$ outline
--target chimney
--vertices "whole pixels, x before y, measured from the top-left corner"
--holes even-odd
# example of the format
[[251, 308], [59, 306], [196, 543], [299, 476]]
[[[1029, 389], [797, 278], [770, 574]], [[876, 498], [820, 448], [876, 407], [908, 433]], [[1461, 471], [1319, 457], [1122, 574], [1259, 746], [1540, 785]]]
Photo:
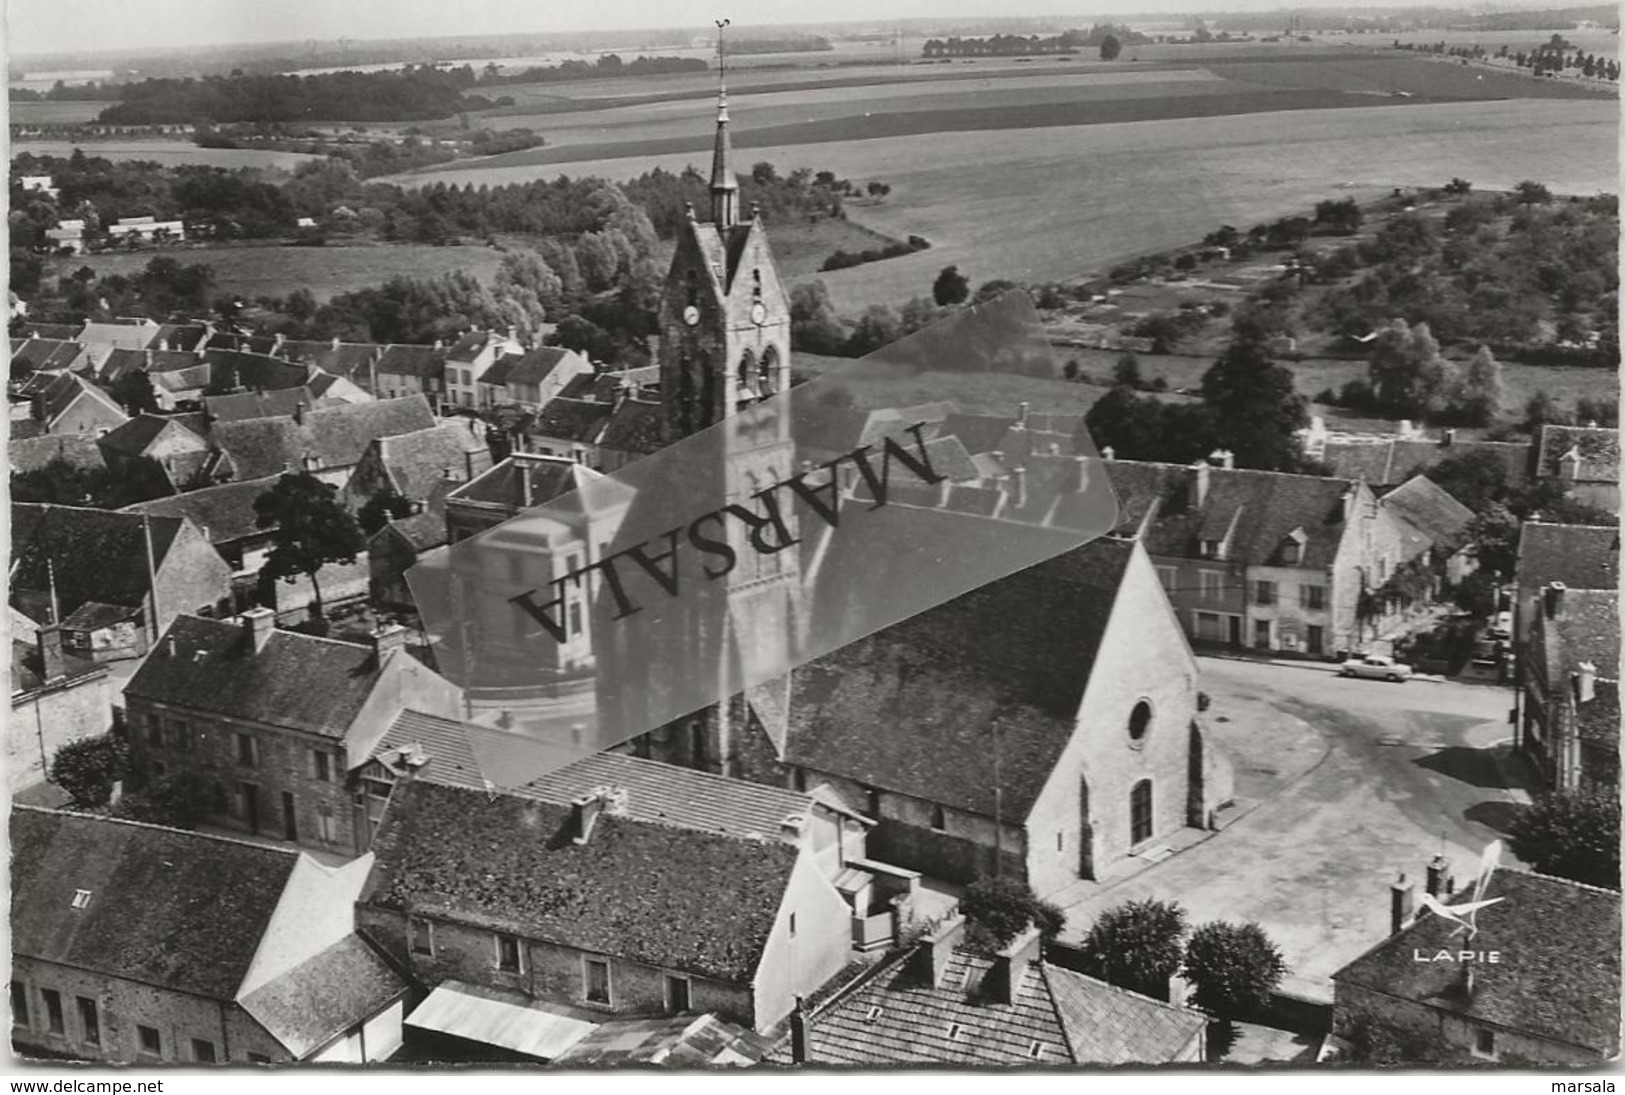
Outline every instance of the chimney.
[[1454, 428], [1447, 428], [1442, 431], [1441, 440], [1441, 446], [1447, 448], [1453, 446], [1456, 432]]
[[791, 1047], [792, 1063], [800, 1065], [808, 1062], [808, 1020], [803, 997], [798, 993], [795, 997], [795, 1005], [790, 1020]]
[[1391, 935], [1400, 933], [1410, 920], [1414, 909], [1414, 883], [1407, 882], [1405, 875], [1401, 873], [1396, 882], [1390, 886]]
[[1013, 470], [1013, 487], [1014, 495], [1012, 503], [1014, 507], [1019, 508], [1025, 507], [1027, 503], [1025, 467], [1018, 467]]
[[370, 636], [371, 644], [376, 655], [381, 661], [389, 652], [404, 648], [407, 635], [407, 629], [397, 624], [386, 624], [373, 631]]
[[1013, 1005], [1017, 1002], [1023, 977], [1029, 965], [1040, 957], [1042, 937], [1038, 928], [1029, 925], [1026, 931], [1019, 935], [1009, 944], [995, 954], [993, 965], [983, 982], [984, 990], [990, 997], [1002, 1004]]
[[1545, 587], [1543, 592], [1544, 602], [1544, 612], [1547, 619], [1552, 620], [1562, 619], [1566, 589], [1565, 582], [1555, 581]]
[[507, 340], [512, 343], [517, 343], [518, 339], [518, 333], [517, 326], [510, 324], [507, 329]]
[[1220, 451], [1220, 466], [1227, 470], [1234, 470], [1234, 455], [1231, 450], [1225, 449]]
[[331, 341], [331, 350], [337, 351], [341, 345], [341, 341], [338, 336], [334, 336]]
[[1029, 403], [1023, 400], [1019, 405], [1019, 409], [1017, 423], [1018, 426], [1026, 427], [1028, 419]]
[[603, 812], [605, 795], [601, 788], [575, 798], [571, 804], [575, 828], [575, 832], [572, 838], [574, 843], [583, 845], [588, 842], [599, 815]]
[[805, 834], [806, 816], [793, 814], [785, 817], [781, 823], [781, 831], [784, 838], [790, 841], [799, 843]]
[[1115, 448], [1109, 445], [1104, 447], [1100, 450], [1102, 458], [1108, 461], [1115, 459]]
[[145, 371], [151, 372], [154, 364], [154, 351], [149, 347], [144, 351], [145, 363]]
[[239, 617], [244, 629], [245, 634], [249, 637], [256, 654], [262, 651], [274, 628], [276, 616], [275, 611], [262, 607], [256, 607], [247, 610]]
[[39, 627], [38, 640], [42, 663], [42, 672], [44, 683], [50, 685], [66, 678], [66, 669], [60, 623], [53, 622]]
[[923, 938], [914, 960], [918, 964], [917, 972], [922, 980], [928, 980], [932, 987], [939, 986], [955, 949], [963, 940], [967, 923], [963, 916], [955, 916], [938, 926]]
[[1204, 506], [1208, 493], [1210, 477], [1210, 466], [1205, 460], [1198, 460], [1191, 465], [1195, 506], [1193, 508], [1200, 509]]
[[1405, 419], [1400, 421], [1399, 430], [1399, 435], [1400, 439], [1408, 439], [1414, 434], [1413, 420]]
[[292, 416], [296, 424], [304, 424], [307, 405], [303, 400], [296, 403]]
[[1589, 661], [1584, 661], [1578, 664], [1575, 680], [1576, 698], [1578, 703], [1588, 703], [1595, 699], [1596, 665]]
[[1570, 449], [1560, 457], [1560, 477], [1565, 480], [1572, 481], [1578, 480], [1581, 463], [1581, 457], [1577, 446]]
[[1431, 896], [1437, 898], [1443, 898], [1448, 896], [1448, 879], [1449, 861], [1440, 853], [1434, 857], [1428, 864], [1426, 870], [1426, 892]]

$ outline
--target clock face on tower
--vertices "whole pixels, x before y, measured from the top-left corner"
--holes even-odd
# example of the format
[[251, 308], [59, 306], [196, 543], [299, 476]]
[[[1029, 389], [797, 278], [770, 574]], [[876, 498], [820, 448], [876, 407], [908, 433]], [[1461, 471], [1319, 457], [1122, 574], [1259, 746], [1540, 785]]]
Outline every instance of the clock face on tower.
[[682, 315], [683, 319], [686, 324], [692, 327], [698, 324], [700, 320], [700, 312], [697, 306], [691, 304], [684, 308]]
[[767, 316], [767, 311], [764, 304], [758, 300], [752, 304], [750, 315], [752, 322], [759, 326], [765, 323]]

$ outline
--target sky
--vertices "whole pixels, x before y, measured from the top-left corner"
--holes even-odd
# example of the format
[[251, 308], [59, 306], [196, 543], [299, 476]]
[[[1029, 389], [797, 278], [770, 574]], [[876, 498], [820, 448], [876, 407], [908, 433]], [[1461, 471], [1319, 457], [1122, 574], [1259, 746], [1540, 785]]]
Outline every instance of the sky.
[[[749, 6], [728, 0], [609, 0], [467, 0], [462, 4], [439, 0], [7, 0], [7, 54], [105, 50], [273, 41], [439, 37], [510, 32], [520, 33], [685, 26], [701, 28], [726, 15], [738, 26], [807, 22], [869, 21], [921, 17], [959, 18], [988, 15], [1060, 15], [1083, 19], [1128, 10], [1150, 13], [1285, 7], [1286, 0], [820, 0], [813, 6], [802, 0], [757, 0]], [[1346, 6], [1346, 0], [1295, 0], [1294, 7]]]

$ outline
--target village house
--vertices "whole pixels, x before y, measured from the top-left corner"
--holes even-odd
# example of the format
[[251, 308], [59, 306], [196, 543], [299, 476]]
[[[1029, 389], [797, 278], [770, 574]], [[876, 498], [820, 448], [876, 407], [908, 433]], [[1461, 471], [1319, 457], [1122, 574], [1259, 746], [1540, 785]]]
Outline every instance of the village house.
[[251, 583], [264, 565], [273, 544], [275, 528], [258, 528], [254, 503], [261, 495], [273, 489], [279, 476], [221, 484], [128, 506], [120, 512], [146, 514], [155, 517], [185, 518], [197, 527], [231, 569], [234, 586], [240, 593], [244, 583]]
[[1407, 421], [1400, 423], [1396, 434], [1328, 429], [1326, 422], [1317, 415], [1304, 437], [1306, 456], [1323, 461], [1337, 478], [1362, 480], [1375, 490], [1402, 483], [1444, 461], [1471, 456], [1493, 462], [1503, 470], [1508, 487], [1519, 487], [1528, 482], [1531, 447], [1527, 442], [1482, 441], [1460, 437], [1454, 428], [1441, 429], [1435, 438]]
[[131, 478], [139, 466], [158, 469], [172, 491], [186, 490], [207, 481], [205, 468], [209, 462], [208, 422], [205, 416], [194, 414], [166, 416], [142, 413], [99, 436], [97, 441], [109, 470], [117, 478]]
[[1560, 484], [1568, 496], [1608, 512], [1617, 512], [1620, 506], [1619, 477], [1620, 454], [1618, 429], [1593, 426], [1568, 426], [1546, 425], [1539, 428], [1535, 443], [1533, 476], [1536, 480]]
[[1522, 720], [1516, 743], [1550, 787], [1564, 791], [1595, 785], [1612, 793], [1617, 791], [1619, 719], [1618, 675], [1621, 654], [1618, 589], [1570, 590], [1561, 581], [1546, 585], [1537, 599], [1520, 675]]
[[770, 1059], [773, 1063], [857, 1068], [881, 1066], [1006, 1067], [1202, 1063], [1207, 1019], [1203, 1013], [1165, 1003], [1044, 961], [1039, 933], [1031, 928], [995, 954], [984, 954], [964, 946], [965, 919], [957, 916], [935, 927], [916, 946], [887, 958], [810, 1012], [797, 1013]]
[[210, 814], [218, 824], [336, 854], [357, 855], [369, 848], [378, 811], [351, 777], [403, 708], [450, 715], [460, 707], [458, 690], [407, 653], [403, 628], [380, 629], [366, 646], [277, 629], [270, 609], [253, 609], [229, 621], [183, 616], [175, 621], [124, 688], [133, 767], [146, 780], [177, 772], [194, 772], [213, 786]]
[[11, 602], [34, 620], [65, 620], [83, 605], [113, 606], [135, 612], [141, 639], [140, 652], [180, 614], [220, 612], [231, 603], [231, 573], [204, 535], [191, 520], [50, 504], [13, 503], [11, 509]]
[[58, 219], [55, 227], [46, 229], [44, 234], [51, 243], [54, 250], [60, 254], [82, 254], [86, 249], [85, 235], [87, 222], [78, 218]]
[[1521, 525], [1517, 551], [1513, 602], [1514, 624], [1513, 631], [1514, 647], [1522, 661], [1542, 592], [1555, 582], [1570, 590], [1613, 590], [1619, 587], [1619, 530], [1616, 525], [1596, 526], [1553, 524], [1531, 519]]
[[197, 366], [203, 362], [202, 356], [193, 351], [149, 348], [144, 350], [116, 348], [107, 353], [96, 368], [95, 379], [106, 385], [132, 373], [141, 372], [172, 372]]
[[583, 488], [586, 484], [601, 481], [601, 475], [566, 458], [516, 452], [485, 472], [453, 488], [444, 499], [449, 542], [454, 543], [504, 523], [522, 512]]
[[367, 539], [366, 552], [368, 563], [369, 599], [373, 606], [401, 610], [414, 610], [415, 600], [405, 577], [406, 572], [421, 561], [438, 558], [448, 541], [443, 500], [407, 517], [390, 520]]
[[598, 470], [602, 462], [599, 446], [614, 413], [615, 404], [560, 398], [552, 400], [539, 410], [524, 431], [523, 450], [547, 456], [559, 456]]
[[71, 742], [105, 733], [111, 725], [114, 693], [107, 669], [93, 660], [65, 651], [61, 626], [49, 625], [27, 632], [13, 631], [11, 638], [11, 707], [6, 733], [6, 783], [13, 796], [44, 781], [58, 749]]
[[[511, 1007], [588, 1019], [707, 1012], [763, 1032], [788, 1015], [797, 996], [817, 989], [852, 959], [853, 913], [829, 875], [837, 863], [860, 864], [864, 825], [845, 806], [829, 809], [811, 795], [741, 783], [628, 757], [593, 756], [514, 789], [491, 789], [479, 764], [448, 767], [443, 752], [470, 750], [444, 740], [462, 729], [430, 726], [413, 715], [391, 732], [389, 743], [407, 780], [394, 787], [374, 849], [379, 859], [357, 913], [362, 932], [419, 982], [437, 988], [423, 1007], [467, 984], [500, 993]], [[480, 749], [522, 765], [536, 740], [510, 734], [505, 748], [489, 733]], [[476, 883], [465, 867], [470, 848], [478, 848], [486, 874]], [[440, 1031], [482, 1041], [479, 1026]]]
[[11, 439], [7, 446], [9, 469], [14, 482], [18, 475], [40, 470], [54, 461], [61, 461], [72, 468], [89, 472], [106, 472], [107, 466], [96, 438], [83, 435], [42, 435], [34, 438]]
[[613, 403], [623, 397], [637, 398], [646, 393], [652, 396], [658, 387], [659, 375], [658, 364], [642, 367], [611, 369], [577, 376], [568, 382], [558, 393], [560, 398], [609, 403]]
[[31, 1055], [152, 1068], [167, 1064], [265, 1064], [297, 1061], [359, 1063], [386, 1060], [400, 1047], [402, 1013], [411, 986], [354, 932], [354, 903], [372, 865], [370, 856], [341, 867], [323, 865], [297, 851], [105, 817], [16, 806], [11, 813], [12, 861], [12, 1035], [15, 1046]]
[[1361, 649], [1391, 617], [1378, 595], [1412, 560], [1426, 561], [1431, 545], [1418, 530], [1381, 505], [1363, 482], [1231, 468], [1221, 454], [1221, 467], [1202, 460], [1188, 466], [1106, 459], [1104, 465], [1120, 501], [1119, 531], [1143, 540], [1185, 633], [1196, 642], [1322, 656]]
[[98, 367], [107, 354], [116, 349], [146, 350], [154, 345], [161, 333], [161, 326], [155, 321], [145, 318], [119, 318], [106, 321], [88, 320], [80, 331], [77, 340], [89, 347]]
[[434, 345], [392, 344], [385, 345], [372, 368], [375, 386], [372, 394], [381, 399], [418, 395], [424, 396], [437, 414], [445, 401], [445, 350], [438, 343]]
[[95, 437], [128, 421], [128, 416], [113, 398], [96, 385], [76, 374], [66, 373], [49, 378], [32, 397], [32, 418], [40, 423], [45, 433], [53, 435], [67, 435], [82, 434]]
[[344, 488], [344, 502], [355, 511], [383, 491], [421, 506], [438, 490], [444, 491], [449, 483], [468, 483], [492, 467], [490, 448], [486, 440], [484, 424], [477, 419], [460, 417], [441, 421], [425, 429], [377, 437], [371, 440], [358, 460]]
[[657, 452], [662, 446], [662, 403], [654, 400], [629, 397], [617, 402], [607, 425], [598, 440], [599, 470], [610, 475], [639, 459]]
[[184, 222], [177, 220], [161, 221], [151, 215], [120, 219], [114, 224], [105, 227], [111, 245], [131, 245], [135, 243], [162, 244], [184, 242], [186, 237]]
[[342, 379], [354, 385], [365, 393], [375, 396], [379, 395], [372, 372], [384, 347], [370, 343], [347, 343], [336, 337], [329, 341], [285, 340], [275, 346], [276, 354], [287, 360]]
[[566, 348], [543, 346], [517, 353], [503, 354], [478, 377], [478, 386], [482, 407], [517, 406], [535, 414], [560, 394], [563, 388], [577, 377], [593, 375], [592, 365], [583, 354]]
[[1417, 475], [1381, 496], [1379, 506], [1410, 526], [1428, 541], [1430, 558], [1435, 569], [1452, 585], [1457, 585], [1477, 567], [1476, 546], [1471, 541], [1467, 528], [1475, 514], [1425, 475]]
[[[1585, 1066], [1611, 1060], [1619, 1051], [1619, 1022], [1615, 1010], [1598, 1003], [1620, 998], [1620, 894], [1569, 881], [1507, 868], [1495, 871], [1483, 897], [1495, 902], [1477, 911], [1477, 932], [1465, 943], [1458, 922], [1422, 910], [1413, 917], [1415, 883], [1399, 882], [1391, 888], [1391, 935], [1334, 974], [1334, 1034], [1345, 1042], [1358, 1042], [1374, 1025], [1427, 1046], [1448, 1062]], [[1458, 904], [1473, 891], [1451, 896], [1442, 885], [1429, 890], [1443, 903]], [[1484, 955], [1466, 961], [1458, 957], [1463, 949]]]
[[308, 410], [324, 406], [305, 384], [296, 387], [266, 391], [247, 391], [224, 395], [210, 395], [203, 398], [203, 408], [213, 422], [233, 422], [243, 420], [293, 415], [302, 408]]
[[35, 372], [59, 373], [80, 370], [89, 364], [87, 347], [70, 336], [66, 338], [36, 336], [11, 340], [10, 379], [14, 381], [25, 379], [27, 374]]
[[445, 352], [445, 379], [446, 401], [448, 405], [469, 408], [484, 405], [480, 399], [479, 379], [500, 356], [524, 353], [511, 327], [504, 335], [494, 331], [471, 331], [465, 334]]
[[215, 423], [212, 433], [213, 446], [230, 458], [236, 479], [254, 479], [289, 471], [309, 471], [324, 482], [343, 490], [370, 443], [377, 439], [433, 428], [437, 422], [427, 401], [421, 396], [414, 396], [316, 408], [296, 408], [293, 415]]

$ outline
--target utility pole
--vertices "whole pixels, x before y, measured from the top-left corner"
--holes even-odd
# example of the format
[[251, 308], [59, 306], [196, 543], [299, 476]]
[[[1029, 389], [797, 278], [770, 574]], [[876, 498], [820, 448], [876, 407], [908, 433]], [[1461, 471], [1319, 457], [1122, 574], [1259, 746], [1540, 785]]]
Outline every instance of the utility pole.
[[1002, 851], [1002, 799], [1001, 742], [1002, 730], [1000, 717], [995, 717], [992, 724], [993, 738], [994, 801], [995, 839], [995, 857], [994, 874], [996, 878], [1002, 877], [1003, 856]]
[[151, 532], [150, 515], [143, 512], [142, 519], [149, 586], [149, 617], [148, 621], [149, 649], [155, 648], [159, 638], [158, 619], [158, 601], [155, 558]]

